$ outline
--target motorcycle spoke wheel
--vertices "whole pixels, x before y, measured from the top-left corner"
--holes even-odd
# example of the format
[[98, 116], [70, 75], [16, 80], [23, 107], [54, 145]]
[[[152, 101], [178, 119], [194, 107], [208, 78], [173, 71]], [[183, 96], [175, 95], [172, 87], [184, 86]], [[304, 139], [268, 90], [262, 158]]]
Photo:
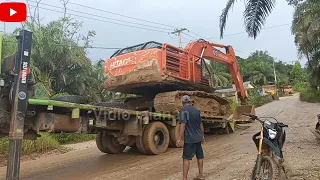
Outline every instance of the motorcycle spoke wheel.
[[253, 180], [278, 180], [282, 179], [280, 177], [279, 170], [278, 170], [276, 162], [270, 157], [268, 156], [263, 156], [261, 162], [260, 167], [259, 174], [256, 173], [256, 164], [253, 170], [251, 178]]
[[273, 175], [273, 173], [272, 164], [268, 161], [263, 161], [261, 164], [260, 174], [261, 180], [271, 180]]

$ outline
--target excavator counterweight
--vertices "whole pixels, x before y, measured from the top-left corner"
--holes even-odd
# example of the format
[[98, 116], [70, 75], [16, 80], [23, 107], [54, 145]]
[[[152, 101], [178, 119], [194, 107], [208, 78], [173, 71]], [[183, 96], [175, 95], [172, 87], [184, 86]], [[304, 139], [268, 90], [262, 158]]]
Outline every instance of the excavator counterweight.
[[[228, 117], [232, 114], [229, 102], [215, 94], [214, 83], [211, 74], [207, 66], [207, 61], [215, 61], [226, 65], [229, 69], [236, 87], [240, 101], [242, 106], [238, 107], [234, 114], [233, 119], [244, 121], [249, 120], [240, 113], [254, 113], [254, 107], [248, 104], [248, 100], [243, 83], [236, 58], [232, 47], [208, 42], [204, 40], [199, 40], [190, 43], [183, 49], [164, 43], [159, 43], [153, 41], [125, 48], [117, 51], [105, 62], [105, 73], [107, 77], [105, 83], [105, 88], [112, 91], [130, 94], [140, 95], [139, 100], [135, 99], [126, 102], [133, 110], [148, 110], [152, 109], [157, 112], [178, 112], [181, 106], [179, 98], [186, 94], [190, 95], [194, 105], [201, 111], [203, 117], [219, 118]], [[226, 52], [222, 52], [219, 48], [224, 48]]]

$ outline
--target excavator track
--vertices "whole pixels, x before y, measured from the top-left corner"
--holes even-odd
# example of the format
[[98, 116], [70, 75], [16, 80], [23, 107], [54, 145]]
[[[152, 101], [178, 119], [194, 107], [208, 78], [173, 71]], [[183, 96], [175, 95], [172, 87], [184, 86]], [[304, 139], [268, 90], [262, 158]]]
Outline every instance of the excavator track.
[[217, 118], [221, 119], [223, 118], [227, 118], [232, 114], [230, 105], [228, 101], [212, 93], [208, 93], [203, 91], [171, 91], [173, 92], [158, 93], [154, 99], [154, 107], [157, 113], [158, 112], [172, 114], [178, 113], [182, 107], [181, 100], [182, 95], [189, 95], [192, 103], [196, 108], [200, 110], [202, 118]]

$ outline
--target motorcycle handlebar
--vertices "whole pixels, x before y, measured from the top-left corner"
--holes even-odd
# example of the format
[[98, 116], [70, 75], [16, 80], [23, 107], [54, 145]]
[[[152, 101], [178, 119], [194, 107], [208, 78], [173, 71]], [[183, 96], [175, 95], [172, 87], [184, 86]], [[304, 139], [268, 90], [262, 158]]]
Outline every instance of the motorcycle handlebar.
[[254, 115], [246, 113], [243, 113], [241, 114], [249, 117], [254, 120], [257, 120], [259, 118], [255, 115]]
[[[242, 113], [242, 115], [244, 115], [250, 117], [250, 119], [255, 120], [257, 120], [261, 122], [262, 123], [264, 122], [260, 120], [258, 116], [246, 113]], [[284, 127], [288, 127], [288, 125], [281, 123], [283, 122], [279, 123], [278, 121], [279, 126]]]
[[279, 126], [282, 127], [287, 127], [288, 129], [288, 125], [281, 123], [279, 123]]

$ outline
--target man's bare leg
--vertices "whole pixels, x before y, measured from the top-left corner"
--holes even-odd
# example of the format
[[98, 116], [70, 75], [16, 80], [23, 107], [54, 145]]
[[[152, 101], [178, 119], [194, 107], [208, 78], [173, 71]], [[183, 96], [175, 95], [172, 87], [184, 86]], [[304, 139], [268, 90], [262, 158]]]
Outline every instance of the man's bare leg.
[[201, 178], [205, 177], [203, 175], [203, 159], [197, 159], [199, 173], [198, 177]]
[[189, 160], [185, 159], [183, 159], [183, 180], [187, 180], [187, 179], [189, 168], [190, 163]]

